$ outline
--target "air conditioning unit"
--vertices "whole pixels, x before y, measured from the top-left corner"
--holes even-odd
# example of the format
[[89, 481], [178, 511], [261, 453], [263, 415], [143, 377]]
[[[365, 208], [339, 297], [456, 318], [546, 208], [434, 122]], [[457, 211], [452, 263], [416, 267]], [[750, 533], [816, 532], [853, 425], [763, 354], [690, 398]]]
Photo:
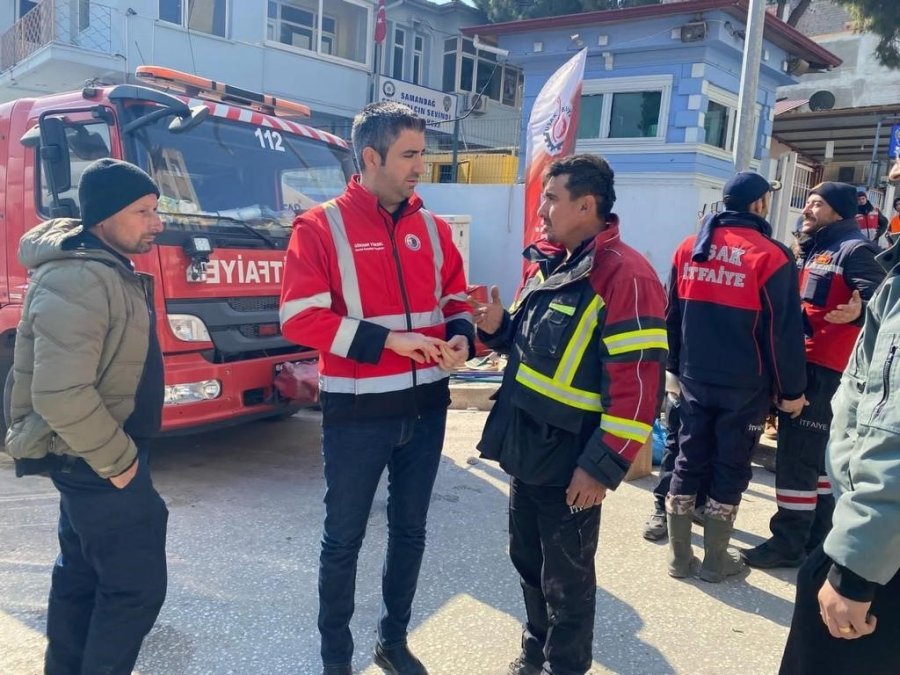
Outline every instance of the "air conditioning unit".
[[693, 21], [685, 24], [681, 26], [681, 41], [686, 43], [700, 41], [706, 38], [707, 32], [707, 24], [703, 21]]
[[471, 110], [472, 115], [482, 115], [486, 113], [488, 108], [488, 97], [484, 96], [484, 95], [470, 94], [467, 100], [467, 110]]

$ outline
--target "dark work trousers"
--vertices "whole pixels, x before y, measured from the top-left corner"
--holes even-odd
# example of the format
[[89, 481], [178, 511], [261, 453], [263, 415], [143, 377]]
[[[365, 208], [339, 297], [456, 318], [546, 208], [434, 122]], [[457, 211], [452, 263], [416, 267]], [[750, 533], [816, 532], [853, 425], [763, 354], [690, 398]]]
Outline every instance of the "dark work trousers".
[[809, 404], [800, 416], [794, 419], [779, 411], [776, 463], [776, 495], [777, 511], [770, 521], [770, 528], [773, 534], [771, 544], [787, 557], [798, 557], [818, 546], [824, 539], [830, 529], [834, 503], [830, 483], [825, 470], [825, 454], [832, 417], [831, 401], [840, 383], [841, 373], [815, 364], [807, 364], [807, 390], [805, 394]]
[[59, 466], [49, 473], [60, 494], [59, 542], [60, 552], [53, 569], [47, 620], [48, 645], [45, 656], [45, 675], [126, 675], [132, 672], [143, 640], [154, 624], [165, 598], [167, 585], [165, 546], [168, 510], [151, 481], [148, 453], [140, 451], [137, 473], [128, 486], [120, 490], [108, 480], [99, 477], [83, 460], [68, 456], [61, 458]]
[[565, 487], [527, 485], [512, 477], [509, 513], [510, 557], [519, 575], [525, 602], [527, 621], [523, 636], [523, 651], [527, 662], [544, 665], [544, 672], [553, 675], [583, 675], [591, 668], [593, 631], [596, 600], [596, 578], [594, 560], [598, 542], [601, 508], [597, 506], [573, 513], [566, 503]]
[[856, 673], [868, 675], [897, 675], [900, 671], [900, 585], [900, 573], [896, 574], [886, 585], [878, 587], [869, 612], [878, 619], [875, 631], [867, 636], [851, 640], [835, 638], [830, 635], [819, 614], [818, 593], [825, 581], [832, 563], [820, 545], [811, 553], [798, 572], [794, 610], [791, 625], [780, 668], [780, 675], [846, 675]]
[[[680, 410], [681, 402], [680, 398], [667, 393], [665, 408], [666, 418], [666, 442], [660, 465], [658, 482], [653, 491], [656, 506], [659, 511], [665, 511], [665, 498], [669, 491], [671, 480], [679, 450], [678, 437], [680, 430]], [[701, 507], [705, 504], [708, 480], [701, 483], [696, 500], [696, 508]]]
[[364, 419], [323, 425], [323, 448], [325, 483], [325, 518], [319, 569], [319, 608], [318, 625], [321, 635], [321, 655], [325, 666], [351, 664], [354, 646], [350, 626], [354, 608], [358, 556], [365, 534], [371, 508], [380, 479], [386, 468], [388, 473], [387, 519], [388, 539], [382, 575], [382, 604], [377, 640], [386, 650], [406, 645], [408, 624], [426, 543], [426, 521], [432, 490], [439, 466], [446, 422], [446, 409], [407, 418]]
[[765, 417], [769, 409], [770, 395], [767, 388], [752, 389], [712, 385], [681, 378], [682, 402], [680, 412], [681, 428], [679, 436], [680, 449], [670, 487], [670, 493], [674, 495], [696, 495], [708, 476], [709, 482], [708, 496], [723, 504], [737, 505], [752, 476], [751, 456], [761, 434]]

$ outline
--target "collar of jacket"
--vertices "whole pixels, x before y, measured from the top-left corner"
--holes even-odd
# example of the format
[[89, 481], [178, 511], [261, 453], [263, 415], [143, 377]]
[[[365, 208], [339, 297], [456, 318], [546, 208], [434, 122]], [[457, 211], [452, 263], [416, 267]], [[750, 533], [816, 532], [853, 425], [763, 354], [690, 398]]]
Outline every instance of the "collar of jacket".
[[889, 274], [895, 272], [900, 264], [900, 241], [897, 241], [888, 249], [876, 256], [876, 260], [880, 263]]
[[[355, 204], [361, 204], [365, 209], [370, 209], [374, 212], [381, 212], [392, 218], [393, 214], [388, 213], [379, 203], [377, 196], [366, 188], [360, 184], [360, 174], [354, 174], [349, 181], [346, 193]], [[423, 207], [423, 202], [415, 191], [410, 198], [401, 206], [402, 212], [399, 217], [402, 218], [413, 214]]]
[[697, 262], [704, 262], [708, 260], [711, 248], [713, 231], [721, 227], [740, 227], [753, 229], [768, 237], [772, 237], [772, 228], [767, 220], [755, 214], [748, 212], [725, 211], [721, 213], [707, 215], [702, 222], [692, 253], [692, 261]]
[[809, 239], [801, 244], [801, 248], [805, 253], [820, 246], [826, 246], [839, 241], [854, 239], [864, 239], [864, 238], [855, 217], [834, 222], [815, 232], [810, 235]]
[[65, 250], [88, 252], [94, 250], [101, 250], [110, 254], [129, 271], [134, 272], [135, 270], [133, 261], [110, 247], [91, 231], [83, 229], [80, 233], [64, 242], [62, 248]]
[[528, 246], [523, 253], [523, 257], [530, 262], [538, 264], [545, 279], [549, 281], [551, 275], [564, 270], [564, 274], [546, 287], [557, 287], [581, 278], [591, 271], [596, 252], [619, 240], [619, 220], [617, 214], [610, 214], [606, 221], [607, 227], [594, 237], [584, 241], [573, 251], [573, 255], [566, 260], [566, 250], [545, 240], [541, 240]]

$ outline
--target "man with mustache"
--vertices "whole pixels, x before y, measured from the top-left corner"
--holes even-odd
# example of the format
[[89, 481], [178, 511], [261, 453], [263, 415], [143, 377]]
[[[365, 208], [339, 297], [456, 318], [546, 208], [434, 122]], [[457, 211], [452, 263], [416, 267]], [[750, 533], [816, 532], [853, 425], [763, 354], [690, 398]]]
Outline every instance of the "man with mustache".
[[46, 675], [131, 674], [144, 638], [154, 624], [166, 594], [167, 577], [165, 547], [168, 510], [151, 482], [146, 441], [160, 429], [164, 390], [162, 358], [156, 334], [151, 276], [135, 272], [130, 256], [148, 252], [164, 227], [157, 214], [158, 187], [144, 171], [126, 162], [105, 158], [92, 163], [82, 172], [78, 193], [82, 219], [61, 218], [47, 221], [24, 234], [19, 246], [19, 259], [31, 272], [15, 347], [6, 450], [15, 459], [17, 475], [48, 474], [61, 496], [58, 533], [60, 552], [53, 570], [47, 617]]
[[659, 279], [644, 257], [621, 241], [618, 217], [612, 212], [615, 196], [613, 170], [601, 156], [576, 154], [553, 162], [545, 173], [540, 211], [546, 243], [530, 246], [523, 252], [531, 271], [510, 312], [504, 310], [495, 286], [490, 303], [476, 303], [475, 320], [482, 342], [510, 356], [501, 387], [478, 446], [483, 457], [494, 460], [511, 476], [509, 509], [510, 557], [520, 577], [527, 617], [520, 655], [507, 668], [508, 675], [583, 675], [590, 669], [596, 597], [595, 553], [597, 549], [602, 500], [619, 485], [649, 434], [660, 404], [666, 341], [663, 317], [665, 298]]
[[388, 540], [382, 582], [383, 603], [374, 652], [375, 663], [393, 675], [427, 675], [426, 669], [407, 647], [407, 630], [426, 539], [426, 516], [442, 450], [449, 399], [448, 371], [463, 364], [474, 351], [474, 331], [461, 258], [448, 225], [425, 209], [414, 188], [424, 170], [425, 122], [404, 104], [388, 102], [370, 104], [353, 120], [352, 141], [360, 173], [352, 177], [343, 195], [297, 216], [285, 264], [280, 315], [284, 337], [319, 350], [326, 511], [319, 570], [319, 626], [324, 675], [350, 675], [354, 647], [349, 625], [353, 614], [357, 560], [380, 476], [388, 469]]
[[830, 529], [834, 500], [825, 467], [825, 452], [832, 416], [831, 402], [862, 325], [864, 306], [884, 277], [884, 270], [875, 259], [878, 249], [861, 231], [856, 221], [857, 209], [856, 189], [850, 184], [824, 181], [811, 190], [804, 209], [801, 233], [807, 237], [800, 243], [803, 265], [800, 277], [800, 292], [804, 319], [807, 383], [805, 394], [808, 404], [798, 417], [779, 416], [776, 462], [776, 501], [778, 509], [770, 522], [772, 537], [756, 547], [742, 552], [743, 559], [750, 566], [760, 568], [797, 567], [823, 540]]

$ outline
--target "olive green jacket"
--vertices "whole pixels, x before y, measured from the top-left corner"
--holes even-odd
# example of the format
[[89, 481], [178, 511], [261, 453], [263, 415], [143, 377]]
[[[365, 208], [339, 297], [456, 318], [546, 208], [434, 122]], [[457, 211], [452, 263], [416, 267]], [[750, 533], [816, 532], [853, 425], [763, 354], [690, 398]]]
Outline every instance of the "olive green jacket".
[[19, 244], [19, 260], [31, 272], [15, 345], [9, 428], [6, 435], [6, 451], [17, 460], [38, 460], [49, 454], [67, 454], [82, 458], [104, 479], [126, 471], [136, 457], [136, 445], [122, 428], [134, 409], [136, 394], [148, 352], [153, 278], [136, 272], [110, 250], [68, 247], [63, 244], [83, 231], [79, 220], [56, 219], [42, 223], [25, 234]]

